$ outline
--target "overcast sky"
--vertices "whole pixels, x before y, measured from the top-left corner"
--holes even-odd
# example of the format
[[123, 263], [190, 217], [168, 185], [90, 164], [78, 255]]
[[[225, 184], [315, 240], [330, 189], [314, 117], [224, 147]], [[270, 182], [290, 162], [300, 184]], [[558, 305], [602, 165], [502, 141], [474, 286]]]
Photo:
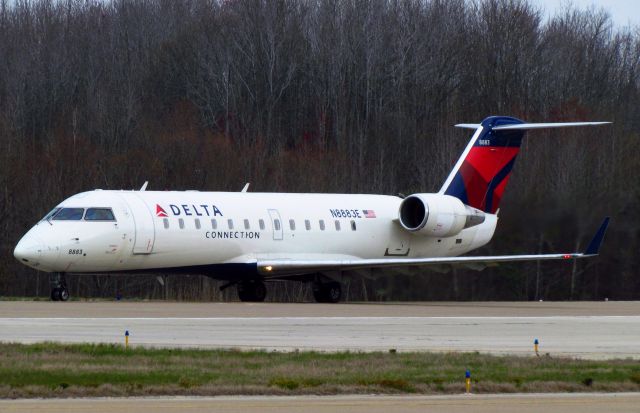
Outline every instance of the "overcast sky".
[[[634, 26], [640, 26], [640, 0], [572, 0], [572, 4], [582, 9], [588, 8], [594, 6], [597, 8], [605, 8], [610, 14], [615, 25], [621, 27], [630, 24]], [[568, 2], [565, 0], [530, 0], [534, 3], [537, 3], [543, 7], [547, 15], [552, 15], [561, 10], [563, 5]]]

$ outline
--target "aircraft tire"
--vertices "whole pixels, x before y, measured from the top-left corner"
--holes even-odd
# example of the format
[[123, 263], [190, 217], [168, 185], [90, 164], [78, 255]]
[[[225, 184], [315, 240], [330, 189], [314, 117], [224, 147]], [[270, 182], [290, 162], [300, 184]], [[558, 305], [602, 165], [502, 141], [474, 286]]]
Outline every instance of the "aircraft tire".
[[69, 300], [70, 296], [67, 288], [60, 288], [59, 291], [59, 300], [65, 302]]
[[326, 285], [326, 295], [327, 301], [325, 302], [332, 303], [336, 303], [340, 301], [342, 293], [341, 288], [341, 284], [337, 282], [331, 282]]
[[55, 288], [51, 290], [51, 292], [50, 297], [52, 301], [60, 301], [61, 297], [61, 292], [59, 288]]
[[264, 302], [266, 297], [266, 287], [264, 283], [260, 281], [254, 283], [254, 301], [259, 302]]
[[327, 283], [321, 283], [314, 285], [313, 291], [313, 295], [316, 302], [321, 303], [336, 303], [340, 301], [341, 297], [341, 284], [337, 282], [331, 282]]
[[266, 297], [266, 287], [262, 281], [251, 281], [247, 282], [244, 282], [238, 285], [238, 296], [240, 301], [247, 302], [263, 302]]

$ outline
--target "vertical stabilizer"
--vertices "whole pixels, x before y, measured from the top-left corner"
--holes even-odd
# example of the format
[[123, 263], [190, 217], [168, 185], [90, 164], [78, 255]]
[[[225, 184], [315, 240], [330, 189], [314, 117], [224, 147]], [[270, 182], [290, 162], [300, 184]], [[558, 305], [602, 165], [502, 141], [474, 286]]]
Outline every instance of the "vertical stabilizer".
[[488, 117], [480, 125], [459, 125], [468, 128], [476, 128], [474, 135], [443, 186], [440, 193], [453, 196], [460, 199], [465, 204], [483, 211], [493, 214], [498, 208], [512, 169], [519, 151], [525, 130], [494, 130], [494, 127], [523, 124], [523, 121], [509, 117]]
[[476, 130], [465, 150], [447, 179], [439, 193], [453, 196], [459, 199], [465, 204], [485, 212], [493, 214], [497, 211], [526, 131], [532, 129], [538, 129], [604, 125], [611, 122], [578, 122], [556, 123], [526, 123], [516, 118], [500, 116], [487, 117], [481, 124], [460, 124], [455, 126]]

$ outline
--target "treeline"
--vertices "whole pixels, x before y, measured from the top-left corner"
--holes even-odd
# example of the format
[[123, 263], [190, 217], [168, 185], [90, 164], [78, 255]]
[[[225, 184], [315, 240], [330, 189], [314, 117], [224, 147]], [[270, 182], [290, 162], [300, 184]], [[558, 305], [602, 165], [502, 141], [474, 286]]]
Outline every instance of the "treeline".
[[[600, 258], [577, 263], [522, 263], [476, 272], [458, 270], [445, 274], [424, 271], [349, 282], [347, 291], [351, 299], [640, 299], [639, 256], [640, 242], [638, 148], [640, 133], [640, 31], [637, 27], [615, 28], [605, 10], [569, 8], [550, 19], [526, 0], [221, 1], [197, 0], [84, 1], [0, 1], [0, 263], [0, 295], [49, 295], [46, 276], [20, 265], [11, 254], [21, 235], [58, 202], [74, 193], [95, 188], [132, 189], [149, 180], [151, 189], [239, 190], [246, 181], [257, 191], [394, 193], [436, 192], [469, 139], [469, 133], [451, 127], [458, 122], [478, 122], [488, 115], [509, 115], [532, 121], [611, 120], [614, 126], [529, 133], [504, 198], [496, 237], [483, 254], [580, 250], [605, 215], [612, 215], [612, 224]], [[153, 277], [94, 277], [70, 277], [72, 295], [130, 296], [155, 298], [226, 299], [233, 295], [216, 291], [217, 283], [197, 277], [170, 277], [164, 287]], [[270, 286], [273, 298], [300, 300], [310, 297], [306, 287], [286, 283]]]

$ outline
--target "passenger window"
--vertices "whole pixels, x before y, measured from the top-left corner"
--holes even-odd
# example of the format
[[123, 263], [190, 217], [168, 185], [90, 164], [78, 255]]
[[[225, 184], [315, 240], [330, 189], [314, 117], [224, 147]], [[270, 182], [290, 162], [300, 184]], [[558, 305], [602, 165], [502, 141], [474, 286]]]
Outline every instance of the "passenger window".
[[84, 212], [84, 208], [63, 208], [51, 219], [56, 220], [81, 220], [83, 216]]
[[265, 228], [265, 224], [263, 219], [259, 219], [259, 226], [261, 230], [264, 230]]
[[311, 225], [309, 220], [305, 220], [305, 226], [306, 230], [311, 230]]
[[211, 219], [211, 225], [213, 230], [216, 230], [217, 228], [217, 220], [215, 219]]
[[247, 230], [251, 229], [250, 228], [250, 224], [248, 219], [244, 219], [244, 228]]
[[234, 224], [232, 219], [229, 219], [228, 222], [228, 227], [230, 230], [234, 229]]
[[319, 223], [320, 230], [324, 231], [325, 229], [325, 224], [324, 220], [320, 220]]
[[356, 222], [353, 220], [351, 220], [351, 229], [352, 231], [356, 231]]
[[335, 229], [338, 231], [342, 230], [341, 229], [340, 225], [340, 221], [336, 220], [335, 223]]
[[197, 217], [195, 220], [195, 225], [196, 229], [200, 229], [201, 228], [201, 224], [199, 219]]
[[290, 229], [293, 231], [296, 229], [295, 223], [296, 222], [292, 219], [289, 220]]
[[279, 219], [275, 219], [274, 222], [274, 227], [276, 231], [279, 231], [281, 228], [280, 221]]
[[169, 229], [169, 222], [168, 218], [164, 218], [163, 221], [164, 227], [165, 229]]
[[184, 221], [182, 218], [179, 218], [179, 225], [180, 229], [184, 229], [185, 228]]
[[90, 221], [115, 221], [114, 214], [110, 208], [88, 208], [85, 215], [84, 219]]

